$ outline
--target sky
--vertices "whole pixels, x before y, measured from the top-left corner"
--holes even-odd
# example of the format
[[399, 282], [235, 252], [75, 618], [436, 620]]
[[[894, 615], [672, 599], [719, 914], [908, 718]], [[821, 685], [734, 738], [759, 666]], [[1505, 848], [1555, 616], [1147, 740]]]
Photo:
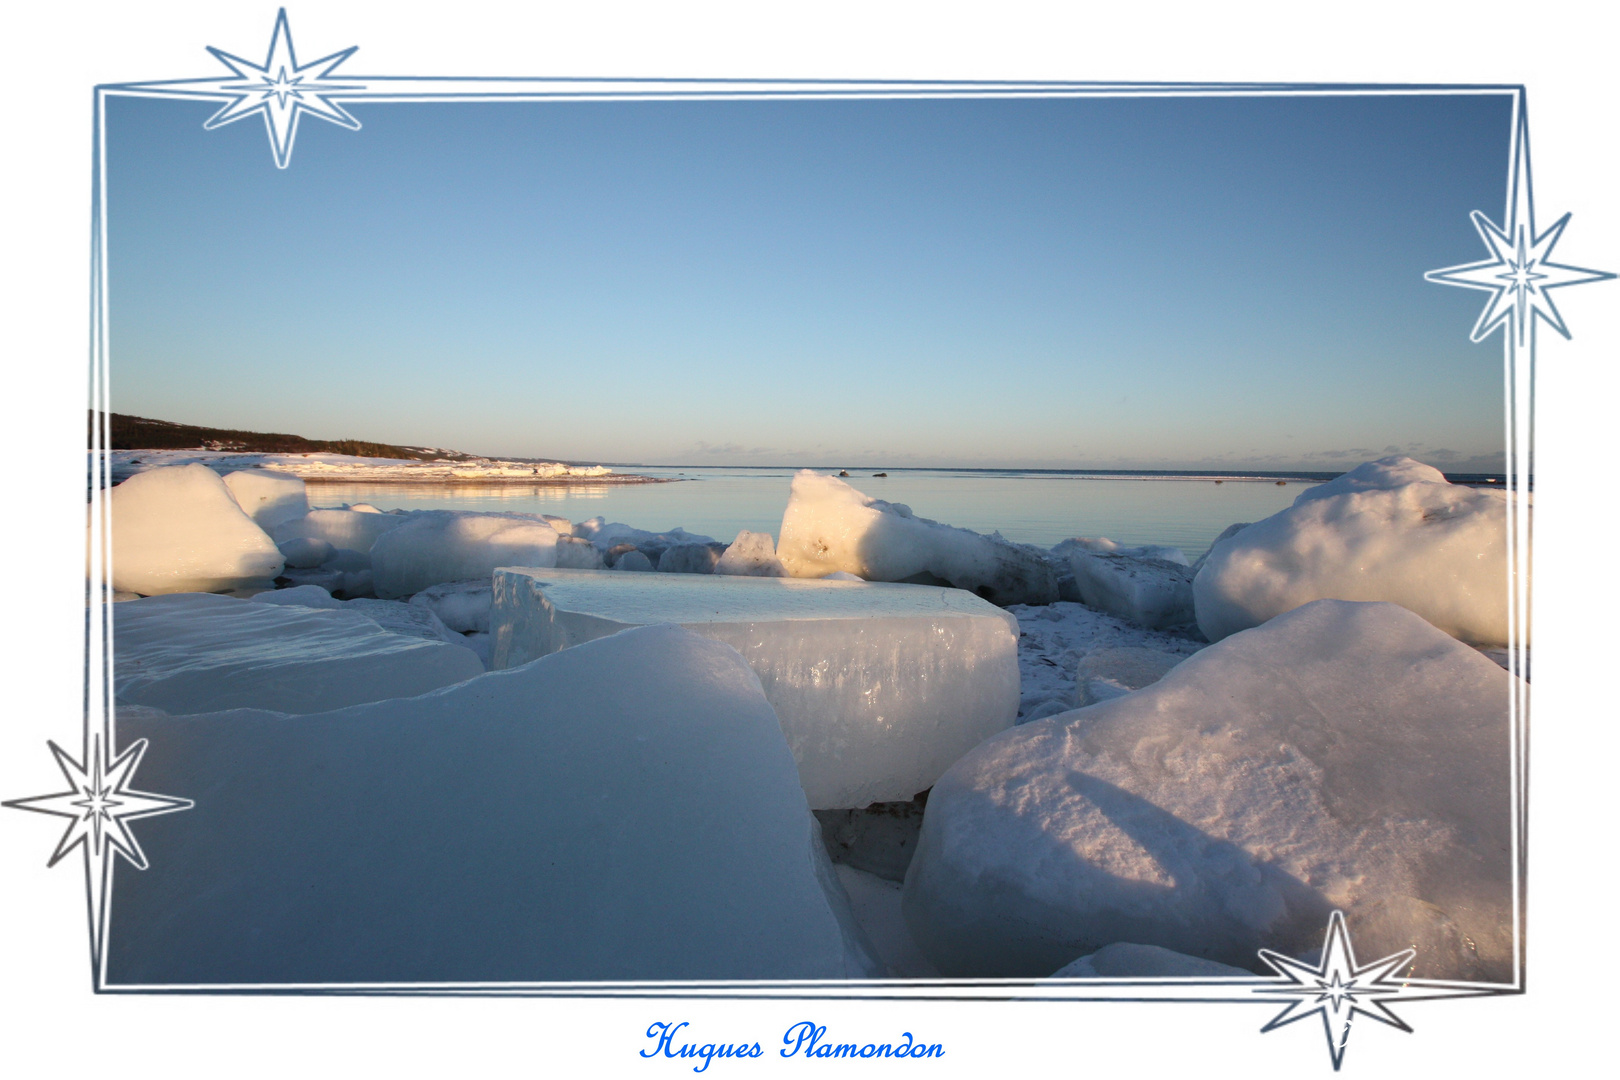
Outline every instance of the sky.
[[354, 104], [359, 132], [303, 118], [289, 169], [277, 169], [260, 119], [202, 130], [217, 104], [114, 97], [107, 105], [109, 339], [113, 410], [191, 424], [451, 448], [479, 454], [644, 464], [1332, 470], [1398, 451], [1453, 471], [1501, 471], [1503, 376], [1500, 338], [1468, 342], [1484, 295], [1424, 282], [1424, 271], [1486, 257], [1468, 212], [1502, 219], [1510, 130], [1506, 95], [1256, 98]]

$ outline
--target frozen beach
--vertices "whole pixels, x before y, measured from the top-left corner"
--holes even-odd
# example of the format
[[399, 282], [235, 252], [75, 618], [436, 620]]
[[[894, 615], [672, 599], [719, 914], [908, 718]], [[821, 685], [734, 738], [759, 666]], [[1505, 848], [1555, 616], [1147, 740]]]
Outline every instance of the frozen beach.
[[[113, 972], [128, 982], [987, 977], [1255, 970], [1259, 947], [1305, 956], [1334, 907], [1369, 948], [1418, 943], [1417, 976], [1501, 982], [1508, 965], [1508, 869], [1497, 853], [1508, 816], [1505, 576], [1505, 493], [1456, 484], [1410, 458], [1370, 462], [1326, 483], [1209, 477], [1138, 479], [1019, 473], [697, 470], [688, 482], [566, 493], [526, 512], [522, 499], [457, 485], [315, 484], [265, 455], [122, 452], [109, 500], [119, 737], [151, 740], [153, 782], [199, 803], [148, 827], [160, 856], [114, 906]], [[427, 887], [428, 864], [384, 836], [353, 860], [314, 833], [390, 834], [359, 771], [372, 753], [386, 754], [392, 783], [477, 795], [467, 810], [423, 810], [408, 829], [457, 859], [458, 877]], [[629, 507], [684, 497], [683, 518], [577, 512]], [[647, 927], [661, 953], [608, 932], [629, 923]], [[426, 934], [431, 956], [400, 958], [397, 941]], [[397, 471], [410, 463], [317, 462], [322, 467]], [[471, 911], [505, 912], [483, 932], [465, 925]], [[498, 833], [468, 848], [475, 822], [495, 819]], [[312, 946], [311, 921], [344, 931]], [[265, 928], [249, 952], [238, 941], [248, 923]], [[1004, 529], [962, 527], [999, 512]], [[774, 490], [774, 522], [754, 506]], [[729, 515], [761, 528], [716, 529]]]

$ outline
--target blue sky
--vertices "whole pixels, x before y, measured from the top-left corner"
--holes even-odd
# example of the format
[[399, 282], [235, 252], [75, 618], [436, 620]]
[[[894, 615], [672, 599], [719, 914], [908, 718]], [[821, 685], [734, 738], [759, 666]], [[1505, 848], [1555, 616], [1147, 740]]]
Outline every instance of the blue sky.
[[304, 118], [290, 169], [276, 169], [259, 119], [204, 132], [213, 104], [114, 98], [107, 109], [112, 401], [117, 412], [209, 425], [448, 447], [481, 453], [656, 464], [905, 465], [1156, 468], [1336, 468], [1398, 449], [1451, 470], [1498, 469], [1502, 443], [1501, 343], [1466, 338], [1484, 297], [1423, 282], [1423, 271], [1484, 257], [1467, 212], [1502, 216], [1510, 121], [1507, 97], [543, 103], [355, 105], [358, 133]]

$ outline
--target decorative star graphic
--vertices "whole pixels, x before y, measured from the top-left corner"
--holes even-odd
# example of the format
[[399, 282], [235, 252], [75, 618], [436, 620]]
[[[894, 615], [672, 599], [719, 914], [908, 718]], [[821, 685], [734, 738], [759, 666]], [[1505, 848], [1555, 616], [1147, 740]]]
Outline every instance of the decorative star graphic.
[[1411, 948], [1358, 968], [1342, 912], [1335, 910], [1331, 915], [1320, 964], [1316, 968], [1269, 950], [1259, 950], [1259, 956], [1290, 984], [1263, 988], [1256, 992], [1297, 997], [1261, 1030], [1265, 1033], [1315, 1014], [1321, 1014], [1335, 1071], [1340, 1069], [1354, 1016], [1363, 1015], [1410, 1033], [1411, 1028], [1386, 1008], [1385, 1001], [1405, 995], [1411, 989], [1408, 984], [1389, 980], [1416, 956]]
[[1552, 252], [1572, 215], [1567, 213], [1540, 235], [1535, 231], [1530, 169], [1527, 116], [1521, 106], [1519, 118], [1506, 227], [1500, 229], [1480, 211], [1473, 211], [1470, 217], [1492, 256], [1487, 260], [1426, 272], [1426, 281], [1489, 291], [1493, 294], [1471, 332], [1471, 341], [1480, 342], [1506, 322], [1510, 341], [1520, 347], [1529, 345], [1535, 319], [1542, 318], [1567, 339], [1571, 336], [1550, 295], [1551, 289], [1616, 277], [1611, 273], [1583, 269], [1551, 262]]
[[288, 167], [300, 116], [306, 113], [356, 131], [362, 124], [331, 99], [334, 95], [359, 92], [364, 86], [328, 80], [333, 70], [357, 50], [354, 46], [303, 65], [297, 64], [285, 8], [278, 15], [265, 65], [261, 66], [211, 46], [208, 51], [233, 71], [238, 78], [218, 80], [211, 88], [235, 98], [206, 121], [203, 128], [211, 130], [253, 115], [263, 113], [277, 167]]
[[101, 735], [95, 735], [84, 767], [53, 742], [47, 743], [71, 789], [58, 794], [6, 801], [4, 806], [70, 818], [69, 824], [47, 865], [53, 866], [81, 843], [92, 860], [106, 860], [114, 850], [139, 869], [147, 869], [147, 858], [127, 824], [130, 820], [188, 809], [195, 805], [189, 800], [135, 791], [128, 786], [147, 747], [147, 740], [138, 740], [110, 763], [105, 763]]

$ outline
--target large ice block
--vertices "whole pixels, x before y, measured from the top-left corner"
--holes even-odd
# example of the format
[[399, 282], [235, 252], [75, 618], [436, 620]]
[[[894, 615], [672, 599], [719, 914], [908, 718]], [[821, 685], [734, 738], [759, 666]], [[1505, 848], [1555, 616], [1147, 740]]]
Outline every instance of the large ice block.
[[283, 570], [284, 560], [271, 538], [242, 511], [225, 482], [208, 467], [196, 463], [150, 469], [123, 482], [110, 492], [113, 588], [145, 595], [212, 591], [256, 586], [266, 587]]
[[780, 720], [811, 807], [822, 809], [862, 807], [874, 802], [907, 800], [931, 785], [957, 758], [988, 737], [1014, 724], [1018, 707], [1017, 624], [1012, 616], [966, 591], [941, 587], [818, 580], [501, 568], [494, 573], [494, 667], [506, 668], [634, 626], [670, 622], [736, 647], [753, 668]]
[[349, 509], [312, 509], [303, 516], [282, 521], [270, 527], [268, 531], [277, 543], [302, 537], [324, 540], [335, 548], [367, 553], [381, 535], [404, 524], [412, 518], [412, 514], [387, 514]]
[[146, 705], [177, 714], [247, 707], [268, 708], [290, 713], [312, 713], [364, 702], [418, 694], [484, 673], [482, 664], [470, 648], [391, 632], [357, 610], [319, 610], [298, 605], [258, 602], [217, 595], [188, 593], [160, 596], [119, 604], [114, 613], [115, 694], [121, 703]]
[[1343, 911], [1360, 956], [1377, 957], [1413, 947], [1416, 977], [1506, 982], [1512, 976], [1514, 905], [1509, 710], [1515, 679], [1480, 654], [1395, 604], [1318, 600], [1203, 649], [1151, 685], [1100, 704], [1029, 723], [987, 741], [952, 766], [933, 788], [905, 885], [903, 912], [918, 945], [946, 977], [1039, 977], [1116, 941], [1155, 946], [1230, 965], [1255, 969], [1259, 947], [1299, 957], [1319, 948], [1330, 911]]
[[500, 565], [556, 566], [559, 534], [549, 523], [526, 515], [433, 510], [416, 512], [406, 524], [378, 538], [370, 551], [376, 594], [385, 599], [404, 597], [438, 584], [483, 578]]
[[267, 530], [279, 524], [303, 517], [309, 510], [304, 481], [297, 476], [252, 469], [246, 469], [225, 473], [222, 479], [242, 510], [262, 528]]
[[193, 809], [137, 823], [150, 869], [120, 876], [110, 916], [108, 971], [113, 984], [325, 983], [482, 981], [870, 978], [881, 974], [824, 851], [777, 722], [754, 677], [733, 650], [673, 627], [649, 627], [421, 696], [300, 717], [254, 709], [185, 717], [119, 712], [121, 745], [147, 738], [138, 784], [195, 800]]
[[1299, 496], [1291, 507], [1239, 531], [1213, 546], [1192, 584], [1198, 627], [1213, 642], [1321, 598], [1398, 603], [1465, 643], [1497, 647], [1509, 642], [1508, 493], [1447, 483], [1441, 472], [1411, 459], [1397, 456], [1370, 462]]
[[914, 515], [909, 506], [869, 497], [840, 480], [806, 469], [798, 472], [793, 480], [775, 554], [793, 577], [818, 578], [840, 570], [871, 581], [947, 584], [974, 592], [999, 605], [1052, 603], [1059, 599], [1058, 576], [1046, 551], [1007, 541], [997, 533], [986, 536]]

